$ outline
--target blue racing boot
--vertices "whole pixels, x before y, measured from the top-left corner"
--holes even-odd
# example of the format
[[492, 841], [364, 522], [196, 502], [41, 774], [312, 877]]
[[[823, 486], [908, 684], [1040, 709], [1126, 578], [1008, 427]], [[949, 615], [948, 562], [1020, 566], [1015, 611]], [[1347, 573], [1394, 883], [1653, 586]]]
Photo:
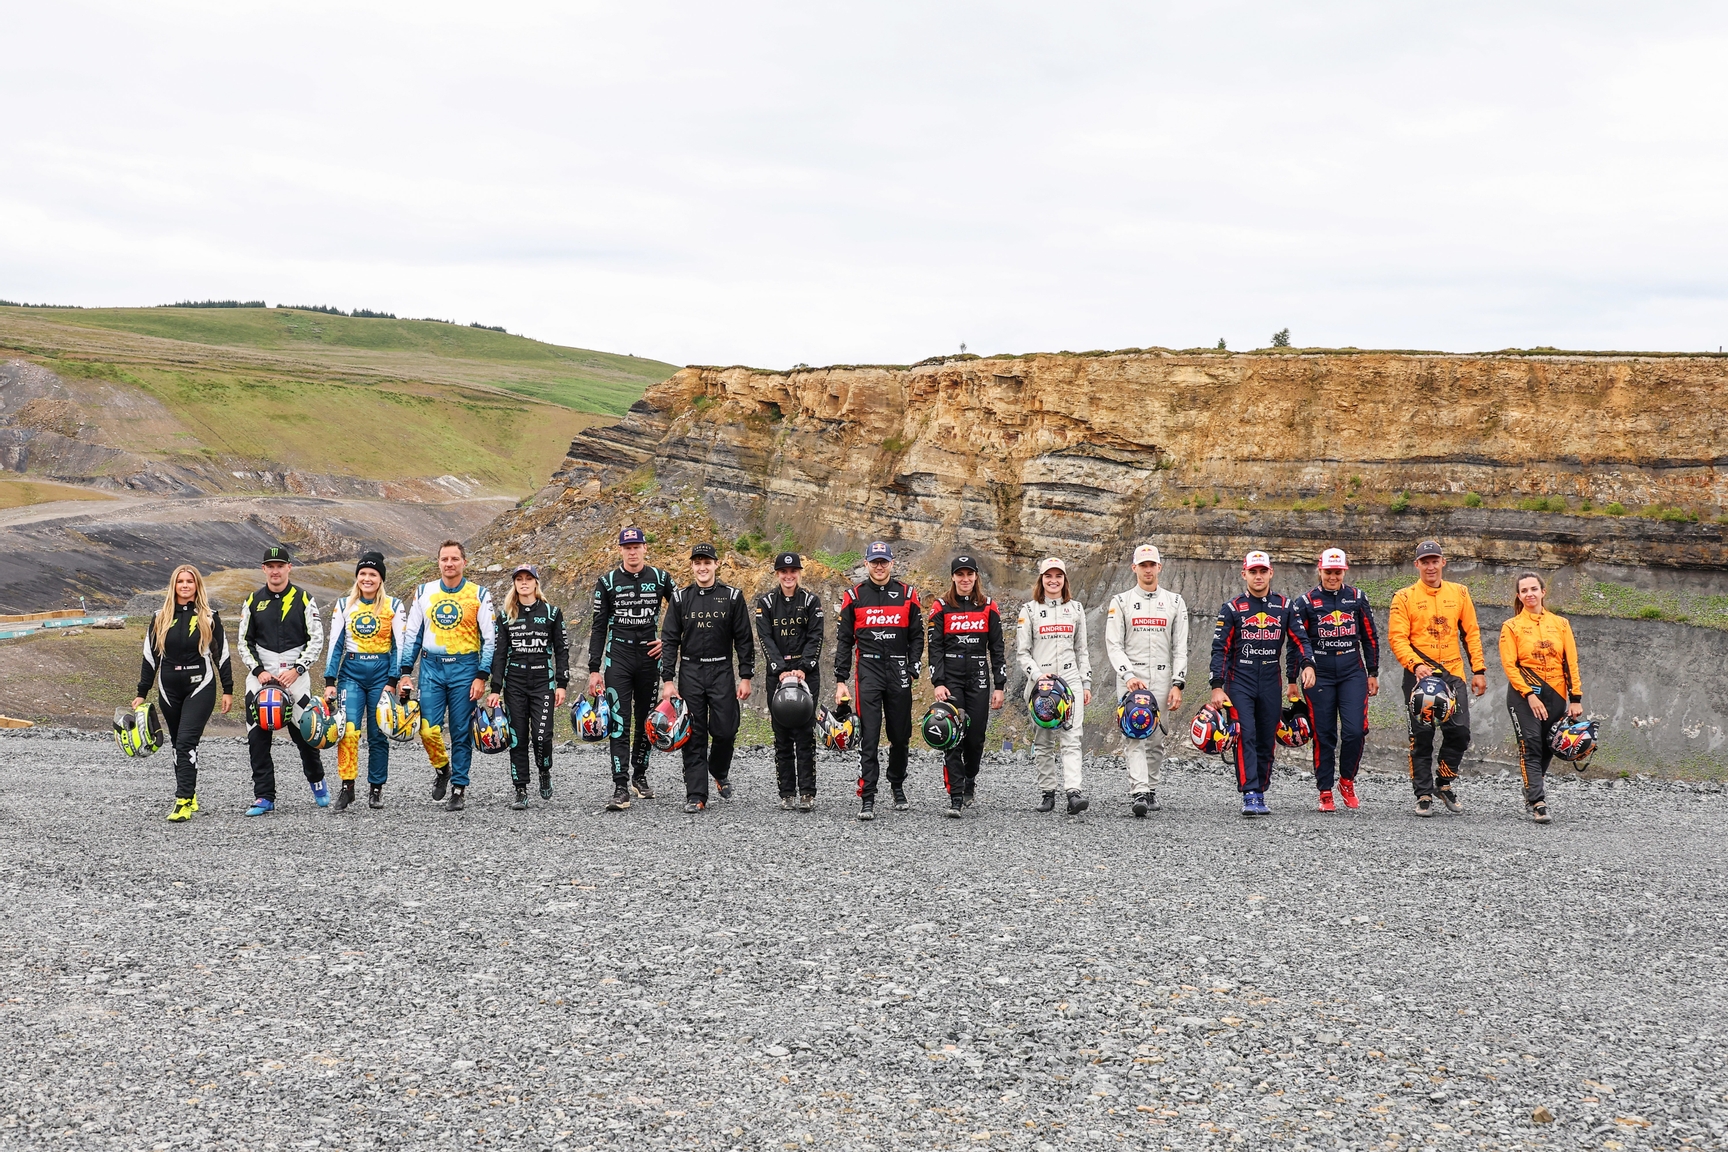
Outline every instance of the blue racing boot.
[[330, 795], [325, 781], [321, 779], [310, 783], [310, 789], [318, 807], [328, 807], [330, 803]]
[[255, 817], [270, 813], [274, 808], [273, 801], [260, 797], [255, 799], [251, 807], [244, 814], [249, 817]]

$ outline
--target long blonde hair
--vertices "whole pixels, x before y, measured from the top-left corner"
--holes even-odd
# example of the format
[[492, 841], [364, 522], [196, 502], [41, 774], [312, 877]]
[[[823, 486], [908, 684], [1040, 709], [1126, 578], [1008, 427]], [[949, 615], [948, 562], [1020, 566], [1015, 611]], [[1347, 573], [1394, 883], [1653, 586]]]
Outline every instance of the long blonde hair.
[[157, 651], [165, 651], [166, 637], [174, 619], [176, 608], [175, 587], [182, 572], [190, 572], [195, 579], [194, 610], [196, 615], [200, 654], [208, 657], [213, 634], [213, 617], [204, 580], [197, 568], [189, 564], [182, 564], [175, 568], [168, 583], [164, 604], [156, 615], [153, 628]]
[[[518, 618], [521, 607], [515, 583], [514, 577], [512, 577], [510, 587], [505, 597], [503, 607], [504, 615], [512, 622]], [[535, 578], [535, 596], [537, 600], [544, 599], [541, 584], [538, 578]]]

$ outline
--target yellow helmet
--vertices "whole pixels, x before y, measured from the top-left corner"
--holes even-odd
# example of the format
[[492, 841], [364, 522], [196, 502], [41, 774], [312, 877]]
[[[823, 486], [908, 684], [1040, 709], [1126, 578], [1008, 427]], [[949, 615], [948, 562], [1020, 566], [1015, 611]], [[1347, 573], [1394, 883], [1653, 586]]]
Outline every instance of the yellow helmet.
[[387, 689], [381, 693], [375, 708], [375, 719], [379, 728], [386, 733], [391, 741], [398, 743], [409, 743], [418, 735], [420, 724], [420, 712], [418, 702], [411, 699], [405, 703], [393, 692]]

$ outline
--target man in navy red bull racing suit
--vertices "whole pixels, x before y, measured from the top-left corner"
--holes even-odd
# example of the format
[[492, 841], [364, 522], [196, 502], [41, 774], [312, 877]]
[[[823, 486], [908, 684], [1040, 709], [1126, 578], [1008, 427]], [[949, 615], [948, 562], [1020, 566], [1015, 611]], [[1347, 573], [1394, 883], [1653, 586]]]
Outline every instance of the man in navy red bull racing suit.
[[1285, 693], [1279, 669], [1281, 653], [1288, 668], [1289, 699], [1298, 696], [1298, 668], [1302, 687], [1312, 687], [1315, 674], [1308, 639], [1296, 609], [1285, 596], [1270, 591], [1271, 563], [1268, 554], [1253, 550], [1244, 560], [1244, 575], [1247, 591], [1222, 605], [1215, 626], [1210, 672], [1212, 706], [1221, 706], [1226, 698], [1235, 707], [1241, 730], [1235, 751], [1238, 787], [1243, 799], [1243, 816], [1270, 815], [1263, 796], [1270, 784], [1274, 749]]
[[1338, 791], [1347, 808], [1358, 808], [1354, 785], [1362, 757], [1368, 721], [1368, 699], [1378, 693], [1379, 641], [1366, 595], [1343, 581], [1348, 567], [1346, 554], [1340, 548], [1325, 549], [1319, 563], [1320, 584], [1295, 602], [1313, 651], [1316, 679], [1306, 698], [1312, 727], [1315, 779], [1321, 811], [1335, 811], [1332, 794], [1336, 770]]

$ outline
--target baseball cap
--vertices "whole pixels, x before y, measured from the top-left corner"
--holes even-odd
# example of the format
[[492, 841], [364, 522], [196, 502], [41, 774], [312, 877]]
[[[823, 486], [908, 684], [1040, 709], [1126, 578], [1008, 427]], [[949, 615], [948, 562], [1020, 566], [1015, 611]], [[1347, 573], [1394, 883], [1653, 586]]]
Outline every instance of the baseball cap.
[[356, 576], [362, 570], [370, 568], [376, 571], [381, 579], [386, 578], [386, 570], [384, 556], [378, 551], [369, 551], [361, 554], [358, 560], [356, 568]]
[[1066, 575], [1066, 567], [1064, 561], [1059, 558], [1051, 556], [1046, 558], [1040, 562], [1038, 570], [1041, 577], [1045, 572], [1053, 569], [1061, 571]]
[[1341, 549], [1335, 548], [1324, 549], [1319, 559], [1318, 567], [1322, 570], [1349, 570], [1346, 553]]
[[693, 546], [690, 555], [690, 559], [703, 558], [718, 560], [718, 555], [714, 546], [710, 543], [703, 542]]
[[967, 569], [978, 572], [978, 564], [974, 557], [966, 554], [958, 554], [952, 559], [950, 569], [952, 575], [963, 569]]
[[869, 544], [865, 552], [864, 558], [866, 562], [877, 560], [891, 560], [893, 556], [892, 550], [886, 542], [876, 541]]
[[537, 581], [540, 579], [537, 567], [531, 563], [521, 563], [514, 567], [511, 574], [512, 580], [517, 575], [525, 572], [533, 577]]
[[1149, 544], [1142, 544], [1135, 549], [1132, 562], [1136, 565], [1143, 562], [1161, 563], [1161, 554], [1156, 546]]
[[1272, 567], [1272, 561], [1268, 553], [1258, 550], [1247, 552], [1243, 562], [1244, 571], [1254, 567], [1265, 567], [1269, 569]]
[[1443, 556], [1442, 548], [1437, 541], [1431, 539], [1421, 542], [1418, 546], [1415, 558], [1420, 559], [1431, 556], [1439, 557]]
[[279, 544], [265, 550], [261, 563], [267, 564], [272, 563], [292, 563], [292, 557], [288, 549]]
[[646, 544], [646, 535], [641, 528], [634, 526], [628, 526], [621, 530], [618, 540], [619, 545]]
[[774, 565], [775, 570], [790, 569], [799, 570], [803, 567], [801, 557], [796, 552], [785, 552], [780, 554], [775, 558]]

